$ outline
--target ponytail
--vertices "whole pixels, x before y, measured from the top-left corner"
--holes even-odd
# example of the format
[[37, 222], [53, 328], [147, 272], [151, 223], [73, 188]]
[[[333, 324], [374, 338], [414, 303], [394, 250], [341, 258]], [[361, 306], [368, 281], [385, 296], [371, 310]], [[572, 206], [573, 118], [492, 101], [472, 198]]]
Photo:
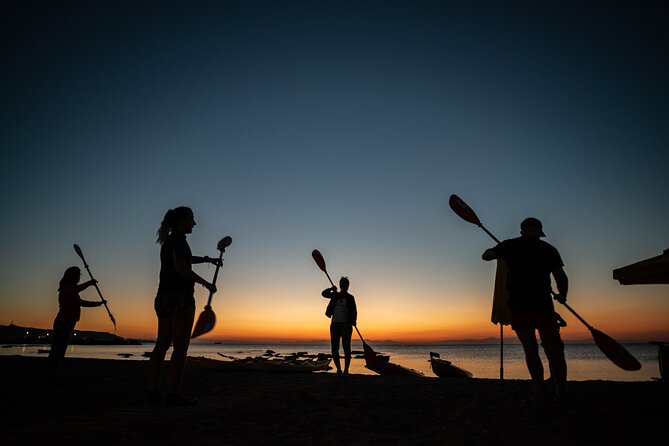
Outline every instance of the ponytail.
[[81, 271], [79, 267], [75, 266], [70, 266], [72, 267], [67, 268], [64, 274], [59, 283], [59, 287], [58, 291], [62, 290], [64, 286], [69, 285], [76, 285], [79, 280]]
[[156, 243], [160, 244], [162, 245], [169, 235], [185, 218], [193, 215], [193, 211], [189, 207], [181, 206], [174, 209], [171, 209], [167, 211], [156, 233], [157, 237]]

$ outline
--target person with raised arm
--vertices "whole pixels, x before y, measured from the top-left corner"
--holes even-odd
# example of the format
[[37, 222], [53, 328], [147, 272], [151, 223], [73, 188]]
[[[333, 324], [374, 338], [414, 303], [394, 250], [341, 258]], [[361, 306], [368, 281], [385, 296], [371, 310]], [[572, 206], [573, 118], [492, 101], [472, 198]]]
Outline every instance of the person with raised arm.
[[49, 354], [47, 366], [47, 377], [48, 381], [53, 382], [57, 368], [61, 361], [64, 357], [71, 338], [74, 332], [75, 327], [81, 316], [81, 307], [98, 307], [104, 304], [106, 300], [96, 301], [88, 301], [81, 299], [79, 293], [91, 286], [94, 286], [97, 282], [94, 278], [80, 285], [81, 274], [81, 269], [75, 266], [67, 268], [59, 283], [58, 296], [59, 310], [53, 324], [53, 330], [51, 336], [51, 348]]
[[326, 316], [331, 318], [330, 330], [331, 348], [333, 360], [338, 374], [342, 374], [339, 352], [340, 340], [344, 351], [344, 367], [343, 374], [348, 375], [351, 358], [351, 345], [352, 331], [357, 322], [357, 309], [354, 296], [348, 293], [350, 283], [348, 277], [341, 277], [339, 282], [340, 288], [339, 292], [335, 286], [326, 289], [322, 292], [322, 296], [330, 300], [326, 309]]

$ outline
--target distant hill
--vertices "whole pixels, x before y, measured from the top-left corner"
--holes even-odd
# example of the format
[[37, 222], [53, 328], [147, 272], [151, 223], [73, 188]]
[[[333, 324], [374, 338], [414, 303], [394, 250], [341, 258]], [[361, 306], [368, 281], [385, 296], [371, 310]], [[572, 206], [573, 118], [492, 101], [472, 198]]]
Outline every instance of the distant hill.
[[[23, 327], [12, 324], [8, 325], [0, 325], [0, 344], [49, 344], [52, 330], [30, 327]], [[133, 339], [127, 339], [107, 332], [85, 331], [75, 330], [70, 343], [76, 345], [141, 345], [140, 341]]]

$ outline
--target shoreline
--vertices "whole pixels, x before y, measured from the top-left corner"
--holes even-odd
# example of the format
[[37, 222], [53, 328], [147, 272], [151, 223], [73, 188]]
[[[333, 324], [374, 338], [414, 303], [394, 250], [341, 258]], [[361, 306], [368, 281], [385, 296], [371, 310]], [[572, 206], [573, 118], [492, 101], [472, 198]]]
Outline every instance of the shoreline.
[[669, 409], [669, 386], [662, 382], [577, 381], [569, 383], [567, 403], [542, 405], [529, 401], [531, 386], [530, 380], [507, 380], [502, 384], [492, 379], [450, 379], [368, 375], [337, 376], [331, 373], [277, 374], [257, 372], [219, 372], [188, 365], [183, 388], [185, 394], [200, 401], [196, 406], [177, 408], [147, 405], [144, 401], [146, 366], [145, 361], [64, 358], [56, 386], [48, 386], [43, 379], [47, 359], [21, 356], [0, 356], [4, 379], [0, 381], [0, 388], [8, 414], [1, 419], [0, 439], [19, 443], [93, 441], [97, 444], [265, 444], [299, 444], [321, 442], [328, 444], [615, 444], [648, 443], [662, 436]]

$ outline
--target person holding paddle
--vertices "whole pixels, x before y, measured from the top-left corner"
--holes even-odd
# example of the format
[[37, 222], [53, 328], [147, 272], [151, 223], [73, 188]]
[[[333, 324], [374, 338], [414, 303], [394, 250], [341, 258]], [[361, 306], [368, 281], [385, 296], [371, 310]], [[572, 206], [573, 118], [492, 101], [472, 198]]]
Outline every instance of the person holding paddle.
[[58, 293], [59, 310], [53, 324], [52, 341], [48, 359], [47, 372], [47, 379], [52, 382], [58, 365], [64, 357], [71, 337], [74, 331], [76, 324], [80, 320], [81, 307], [98, 307], [107, 302], [104, 299], [100, 301], [88, 301], [81, 299], [79, 293], [87, 288], [96, 284], [96, 280], [92, 279], [80, 285], [81, 269], [75, 266], [68, 267], [59, 283]]
[[555, 280], [559, 294], [554, 297], [560, 303], [566, 303], [568, 288], [568, 279], [563, 269], [564, 264], [557, 249], [539, 238], [545, 237], [541, 221], [530, 216], [521, 223], [520, 237], [503, 241], [493, 248], [487, 249], [482, 256], [483, 260], [505, 259], [508, 267], [508, 275], [507, 288], [509, 292], [508, 304], [511, 315], [511, 325], [522, 344], [527, 365], [539, 400], [543, 401], [547, 400], [544, 382], [544, 370], [539, 354], [535, 330], [538, 330], [549, 364], [551, 374], [556, 384], [556, 397], [558, 401], [564, 400], [567, 372], [567, 367], [558, 323], [552, 302], [551, 273]]
[[322, 292], [322, 296], [331, 300], [326, 309], [325, 315], [331, 319], [330, 332], [332, 357], [338, 374], [342, 373], [339, 353], [340, 339], [341, 339], [344, 352], [344, 374], [348, 376], [351, 359], [351, 341], [353, 328], [356, 324], [357, 318], [357, 309], [354, 296], [348, 293], [350, 283], [348, 277], [341, 277], [339, 283], [341, 292], [334, 286], [326, 289]]
[[158, 332], [155, 346], [150, 356], [148, 377], [149, 385], [148, 402], [156, 403], [161, 401], [160, 384], [162, 365], [167, 351], [172, 344], [173, 350], [170, 360], [170, 371], [165, 399], [166, 405], [190, 405], [197, 402], [181, 395], [180, 390], [195, 313], [194, 284], [199, 283], [213, 293], [216, 293], [216, 286], [202, 278], [192, 270], [192, 264], [208, 262], [220, 266], [222, 260], [215, 258], [193, 256], [185, 236], [191, 233], [196, 224], [193, 212], [190, 208], [183, 206], [168, 210], [157, 232], [157, 243], [161, 244], [160, 259], [161, 265], [159, 286], [154, 306], [158, 319]]

